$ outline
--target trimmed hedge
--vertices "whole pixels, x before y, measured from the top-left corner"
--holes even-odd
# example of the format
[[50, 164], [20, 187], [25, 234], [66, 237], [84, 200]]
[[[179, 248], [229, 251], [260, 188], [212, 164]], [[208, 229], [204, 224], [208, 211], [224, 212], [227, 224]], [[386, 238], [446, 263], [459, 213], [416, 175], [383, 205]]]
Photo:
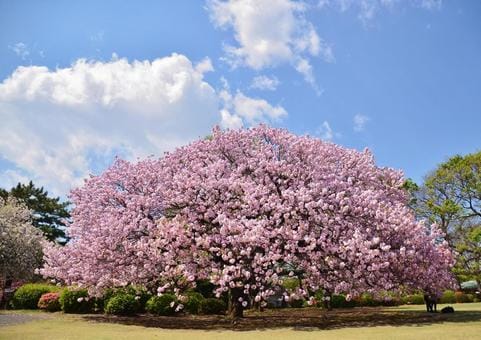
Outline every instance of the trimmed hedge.
[[96, 306], [99, 310], [104, 311], [110, 299], [115, 296], [120, 295], [129, 295], [134, 296], [137, 301], [138, 301], [137, 305], [138, 307], [135, 313], [141, 313], [145, 311], [145, 307], [146, 303], [152, 296], [147, 290], [141, 287], [131, 286], [120, 288], [110, 288], [106, 290], [101, 298], [96, 298]]
[[62, 311], [66, 313], [87, 313], [92, 312], [94, 305], [94, 299], [89, 297], [86, 289], [64, 289], [60, 295], [60, 299], [59, 299]]
[[302, 299], [291, 299], [288, 303], [291, 308], [300, 308], [304, 307], [305, 302], [306, 302], [305, 300], [301, 298]]
[[408, 295], [403, 297], [402, 300], [403, 303], [406, 304], [420, 305], [425, 304], [424, 297], [422, 294], [411, 294], [413, 295]]
[[22, 286], [16, 290], [13, 296], [11, 303], [11, 307], [15, 309], [37, 309], [39, 300], [42, 295], [48, 293], [57, 292], [61, 289], [56, 286], [48, 284], [36, 283], [29, 283]]
[[109, 299], [104, 309], [105, 313], [109, 314], [120, 315], [133, 315], [137, 313], [140, 309], [140, 305], [139, 301], [140, 297], [134, 295], [126, 294], [117, 294]]
[[356, 302], [355, 301], [351, 299], [352, 300], [347, 301], [345, 295], [341, 294], [339, 295], [332, 295], [331, 302], [331, 307], [334, 308], [351, 308], [356, 306]]
[[166, 316], [170, 315], [174, 315], [176, 313], [175, 309], [177, 304], [177, 299], [175, 295], [171, 294], [164, 294], [160, 296], [154, 296], [149, 299], [146, 304], [145, 308], [148, 312], [153, 314]]
[[456, 303], [456, 296], [454, 291], [450, 290], [446, 290], [442, 295], [438, 302], [439, 303], [443, 304], [447, 304]]
[[204, 314], [225, 314], [227, 307], [224, 301], [214, 298], [207, 298], [201, 302], [201, 312]]
[[197, 292], [189, 292], [186, 297], [186, 301], [184, 305], [184, 307], [185, 311], [191, 314], [198, 314], [200, 313], [202, 301], [205, 300], [205, 299], [203, 295]]

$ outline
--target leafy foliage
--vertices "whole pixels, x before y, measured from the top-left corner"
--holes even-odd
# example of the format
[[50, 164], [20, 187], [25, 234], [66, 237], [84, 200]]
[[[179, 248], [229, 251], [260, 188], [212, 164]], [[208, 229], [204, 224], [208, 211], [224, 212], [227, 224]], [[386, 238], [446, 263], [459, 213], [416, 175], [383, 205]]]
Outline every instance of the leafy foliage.
[[405, 187], [411, 194], [412, 206], [419, 217], [426, 218], [432, 222], [436, 222], [440, 227], [449, 243], [459, 253], [454, 271], [459, 281], [476, 280], [481, 283], [481, 151], [463, 156], [457, 155], [437, 167], [425, 180], [422, 186], [417, 188], [411, 183], [405, 183]]

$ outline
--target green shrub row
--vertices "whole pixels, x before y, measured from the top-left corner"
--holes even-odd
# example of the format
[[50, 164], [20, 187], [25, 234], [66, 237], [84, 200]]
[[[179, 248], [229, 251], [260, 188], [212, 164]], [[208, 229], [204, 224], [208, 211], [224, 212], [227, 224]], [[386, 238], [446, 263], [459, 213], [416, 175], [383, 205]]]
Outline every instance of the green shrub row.
[[41, 283], [30, 283], [21, 286], [16, 290], [10, 303], [11, 307], [15, 309], [38, 309], [38, 303], [42, 295], [48, 293], [58, 292], [62, 289], [54, 285], [47, 284]]

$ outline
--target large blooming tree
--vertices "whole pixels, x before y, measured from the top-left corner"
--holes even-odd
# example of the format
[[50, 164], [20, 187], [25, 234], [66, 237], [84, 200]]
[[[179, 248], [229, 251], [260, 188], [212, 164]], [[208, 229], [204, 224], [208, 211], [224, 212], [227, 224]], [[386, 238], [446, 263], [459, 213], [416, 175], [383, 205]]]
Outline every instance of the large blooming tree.
[[300, 137], [283, 130], [260, 126], [249, 130], [223, 131], [215, 129], [211, 137], [178, 149], [158, 160], [145, 160], [134, 164], [119, 160], [102, 175], [88, 179], [84, 186], [74, 191], [71, 198], [75, 206], [69, 231], [72, 241], [63, 248], [52, 247], [47, 253], [44, 274], [71, 283], [86, 285], [96, 289], [132, 283], [165, 289], [183, 289], [199, 279], [209, 279], [215, 286], [217, 295], [227, 292], [230, 296], [232, 316], [241, 316], [244, 307], [251, 302], [263, 303], [286, 276], [297, 276], [302, 284], [296, 294], [308, 297], [321, 288], [325, 294], [344, 293], [354, 296], [362, 293], [401, 289], [421, 289], [435, 292], [453, 283], [450, 271], [454, 260], [436, 225], [428, 226], [417, 222], [406, 204], [408, 198], [402, 187], [404, 180], [401, 173], [392, 169], [377, 167], [370, 153], [351, 150], [307, 136]]
[[3, 291], [6, 280], [28, 280], [33, 278], [35, 270], [42, 266], [43, 248], [45, 243], [41, 231], [32, 225], [31, 211], [22, 203], [12, 198], [4, 199], [0, 197], [0, 289]]

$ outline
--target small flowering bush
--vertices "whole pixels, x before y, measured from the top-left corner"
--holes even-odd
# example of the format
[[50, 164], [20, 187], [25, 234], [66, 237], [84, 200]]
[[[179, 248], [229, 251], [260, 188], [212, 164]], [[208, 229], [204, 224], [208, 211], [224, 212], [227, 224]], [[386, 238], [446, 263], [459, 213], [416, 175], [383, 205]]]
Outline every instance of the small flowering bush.
[[39, 300], [42, 295], [46, 293], [54, 292], [59, 290], [59, 288], [55, 286], [47, 284], [32, 283], [26, 284], [17, 289], [14, 295], [12, 300], [11, 305], [14, 309], [37, 309]]
[[202, 314], [225, 314], [227, 307], [224, 301], [214, 298], [210, 298], [203, 300], [201, 303], [201, 310]]
[[177, 300], [176, 296], [172, 294], [167, 293], [160, 296], [154, 296], [149, 299], [146, 304], [146, 310], [150, 313], [158, 315], [166, 316], [173, 315], [183, 309], [183, 305]]
[[41, 309], [51, 312], [61, 311], [60, 300], [59, 302], [60, 293], [56, 292], [51, 292], [53, 293], [46, 293], [41, 296], [38, 302], [38, 308]]
[[123, 315], [133, 315], [137, 313], [140, 309], [140, 303], [139, 301], [140, 297], [138, 296], [127, 294], [117, 294], [109, 299], [106, 305], [104, 310], [106, 314]]
[[60, 295], [59, 299], [62, 311], [66, 313], [90, 313], [93, 309], [94, 303], [94, 299], [88, 296], [88, 293], [86, 289], [65, 289]]

